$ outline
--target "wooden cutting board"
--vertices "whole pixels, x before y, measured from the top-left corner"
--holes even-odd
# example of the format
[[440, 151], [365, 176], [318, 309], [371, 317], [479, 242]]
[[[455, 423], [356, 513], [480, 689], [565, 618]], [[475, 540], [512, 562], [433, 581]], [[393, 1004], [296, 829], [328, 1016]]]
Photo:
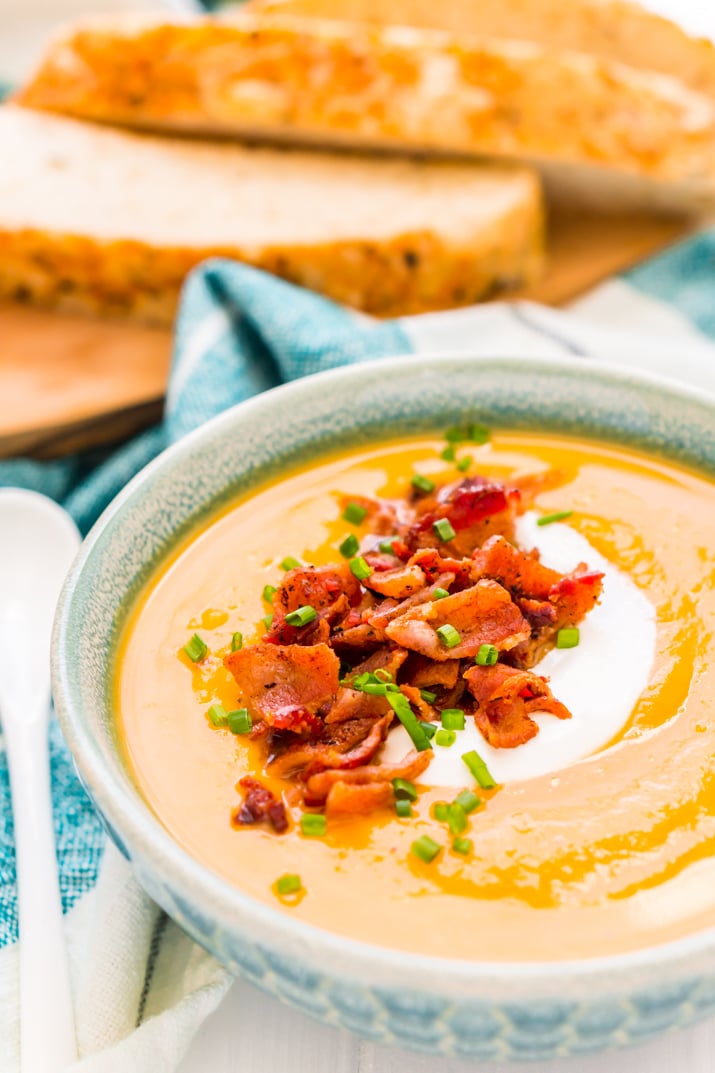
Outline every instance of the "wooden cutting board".
[[[31, 453], [39, 457], [53, 457], [92, 446], [116, 442], [159, 419], [170, 364], [171, 334], [168, 330], [37, 311], [18, 306], [0, 305], [0, 457]], [[579, 215], [554, 217], [551, 224], [549, 266], [541, 281], [516, 296], [559, 306], [580, 295], [599, 282], [663, 248], [693, 229], [693, 223], [644, 217], [600, 217]]]

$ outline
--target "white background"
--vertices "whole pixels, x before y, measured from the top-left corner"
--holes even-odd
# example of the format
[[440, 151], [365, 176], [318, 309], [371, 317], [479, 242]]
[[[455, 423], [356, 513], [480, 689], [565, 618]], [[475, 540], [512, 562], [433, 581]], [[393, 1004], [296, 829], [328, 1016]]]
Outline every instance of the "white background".
[[[643, 1047], [600, 1057], [509, 1067], [427, 1058], [362, 1042], [347, 1033], [319, 1025], [237, 981], [217, 1013], [204, 1024], [178, 1073], [476, 1073], [601, 1073], [715, 1073], [715, 1021], [709, 1021], [691, 1030], [660, 1038]], [[20, 78], [50, 26], [87, 9], [161, 6], [161, 0], [39, 0], [0, 0], [0, 81]], [[715, 0], [652, 0], [647, 6], [682, 22], [690, 31], [715, 37]], [[181, 0], [175, 0], [167, 6], [180, 6]]]

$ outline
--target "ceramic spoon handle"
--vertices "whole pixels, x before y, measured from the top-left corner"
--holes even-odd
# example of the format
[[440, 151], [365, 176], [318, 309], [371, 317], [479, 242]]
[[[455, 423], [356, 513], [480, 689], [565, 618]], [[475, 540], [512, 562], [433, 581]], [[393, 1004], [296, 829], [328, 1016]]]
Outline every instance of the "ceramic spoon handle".
[[10, 774], [14, 818], [19, 906], [21, 1061], [22, 1073], [57, 1073], [77, 1058], [70, 987], [59, 889], [50, 792], [48, 735], [46, 718], [33, 719], [21, 712], [11, 714], [2, 712]]

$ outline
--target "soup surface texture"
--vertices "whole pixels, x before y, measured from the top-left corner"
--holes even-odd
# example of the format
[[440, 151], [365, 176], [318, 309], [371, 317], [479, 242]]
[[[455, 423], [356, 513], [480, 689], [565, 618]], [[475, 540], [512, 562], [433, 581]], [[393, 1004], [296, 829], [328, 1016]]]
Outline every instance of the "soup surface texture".
[[[272, 775], [261, 743], [212, 725], [207, 712], [216, 703], [230, 711], [241, 707], [240, 688], [223, 663], [237, 630], [248, 645], [264, 635], [264, 585], [278, 585], [287, 555], [316, 566], [341, 561], [337, 548], [349, 532], [364, 533], [341, 517], [345, 496], [403, 497], [415, 472], [445, 484], [458, 476], [438, 437], [386, 443], [320, 459], [235, 503], [179, 547], [139, 599], [124, 630], [116, 667], [117, 726], [129, 769], [153, 812], [188, 853], [252, 896], [324, 929], [380, 945], [448, 958], [511, 961], [598, 956], [659, 943], [715, 924], [715, 572], [711, 548], [715, 524], [715, 485], [677, 466], [618, 447], [542, 435], [497, 433], [484, 445], [460, 447], [459, 455], [472, 457], [471, 471], [505, 481], [559, 469], [563, 481], [538, 493], [531, 511], [517, 521], [521, 546], [540, 548], [545, 564], [567, 572], [581, 561], [604, 573], [602, 602], [584, 622], [578, 648], [551, 651], [534, 671], [550, 676], [553, 693], [573, 711], [570, 721], [539, 715], [540, 734], [517, 749], [490, 749], [471, 724], [453, 748], [434, 747], [435, 759], [416, 781], [419, 793], [410, 817], [398, 818], [392, 806], [363, 815], [329, 818], [324, 837], [305, 837], [297, 821], [301, 812], [287, 782]], [[261, 824], [237, 828], [230, 817], [242, 799], [236, 783], [253, 774], [287, 802], [290, 826], [282, 835]], [[455, 853], [433, 806], [466, 787], [478, 791], [483, 804], [469, 815], [470, 854]], [[498, 786], [482, 792], [459, 758], [473, 747], [487, 760]], [[299, 874], [302, 891], [292, 899], [279, 898], [274, 883], [285, 874]], [[193, 664], [182, 651], [194, 632], [209, 646], [208, 658]], [[425, 834], [441, 846], [431, 863], [410, 852], [414, 841]], [[571, 510], [569, 519], [541, 528], [535, 522], [541, 514]], [[384, 748], [393, 757], [401, 754], [398, 726]]]

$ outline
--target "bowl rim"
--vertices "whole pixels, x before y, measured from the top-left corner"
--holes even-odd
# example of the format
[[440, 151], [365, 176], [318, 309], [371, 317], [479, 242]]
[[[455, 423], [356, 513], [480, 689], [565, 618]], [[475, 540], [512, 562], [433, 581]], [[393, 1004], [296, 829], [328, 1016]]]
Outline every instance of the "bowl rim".
[[[569, 357], [547, 358], [473, 355], [463, 351], [438, 351], [378, 358], [315, 373], [273, 388], [227, 408], [181, 438], [141, 469], [109, 504], [89, 532], [67, 576], [57, 607], [52, 636], [52, 686], [59, 722], [81, 778], [90, 789], [93, 804], [132, 849], [132, 856], [151, 860], [187, 900], [212, 907], [212, 918], [228, 928], [240, 918], [245, 933], [255, 924], [284, 950], [299, 949], [314, 965], [349, 965], [354, 975], [380, 985], [379, 971], [410, 981], [447, 981], [457, 986], [468, 981], [530, 985], [535, 979], [559, 980], [563, 994], [569, 981], [613, 977], [614, 973], [641, 973], [658, 966], [682, 967], [696, 954], [715, 953], [715, 925], [665, 942], [611, 954], [543, 961], [471, 961], [420, 954], [351, 938], [293, 917], [285, 910], [256, 899], [199, 862], [172, 837], [137, 789], [134, 799], [119, 780], [118, 771], [127, 772], [117, 752], [108, 762], [92, 733], [82, 727], [82, 699], [72, 678], [67, 625], [77, 582], [100, 539], [139, 491], [157, 474], [173, 468], [197, 446], [229, 430], [246, 413], [274, 410], [286, 396], [309, 394], [317, 387], [362, 378], [377, 370], [385, 374], [403, 372], [407, 360], [411, 374], [451, 363], [477, 373], [479, 369], [561, 375], [568, 374], [610, 385], [621, 384], [637, 391], [645, 387], [711, 411], [715, 418], [715, 394], [671, 378], [594, 359], [582, 361]], [[328, 960], [339, 955], [340, 963]]]

